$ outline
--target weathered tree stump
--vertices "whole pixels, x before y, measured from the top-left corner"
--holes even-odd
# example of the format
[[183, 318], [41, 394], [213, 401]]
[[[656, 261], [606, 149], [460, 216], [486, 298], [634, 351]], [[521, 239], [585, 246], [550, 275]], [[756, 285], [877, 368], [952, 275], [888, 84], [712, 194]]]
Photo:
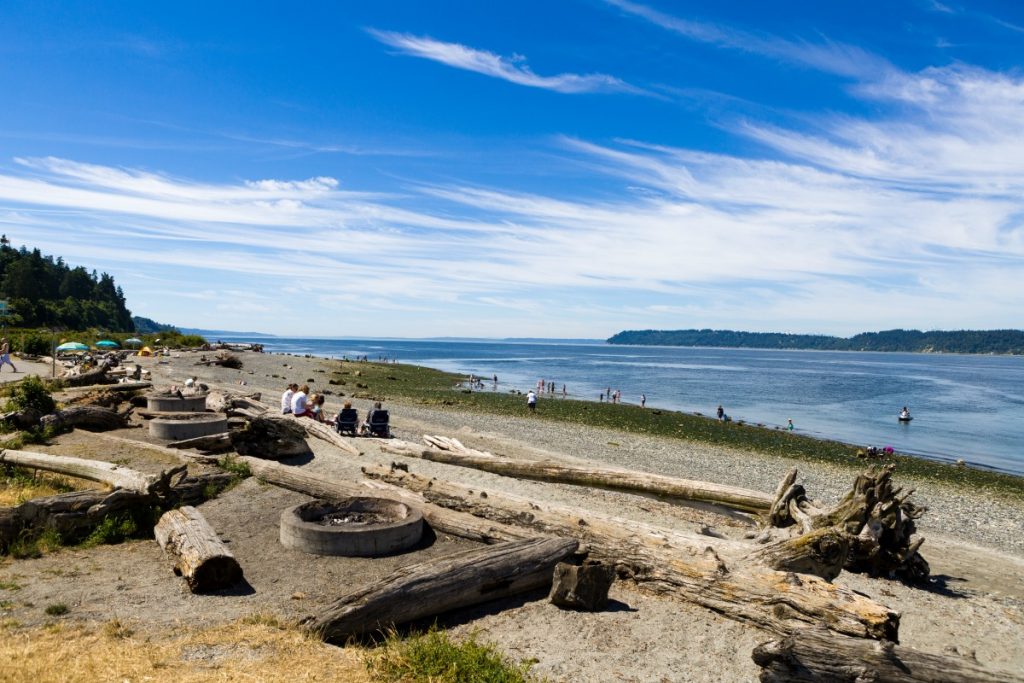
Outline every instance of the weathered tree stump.
[[232, 447], [240, 454], [271, 460], [279, 460], [311, 452], [305, 439], [306, 433], [295, 420], [283, 419], [279, 416], [259, 416], [253, 418], [241, 429], [229, 432]]
[[106, 384], [111, 384], [115, 382], [107, 374], [110, 368], [108, 364], [102, 364], [97, 367], [84, 373], [68, 375], [62, 376], [61, 381], [65, 386], [76, 387], [89, 385]]
[[[769, 522], [774, 528], [791, 529], [790, 533], [806, 534], [823, 529], [834, 529], [849, 538], [849, 549], [842, 567], [848, 571], [878, 576], [895, 577], [914, 582], [927, 580], [930, 570], [928, 564], [918, 552], [925, 539], [916, 535], [915, 521], [927, 510], [908, 501], [913, 491], [904, 492], [892, 484], [893, 465], [872, 468], [856, 478], [850, 491], [831, 509], [808, 498], [802, 485], [795, 483], [797, 472], [792, 469], [779, 485], [769, 516]], [[765, 538], [775, 538], [771, 533]]]
[[587, 559], [581, 566], [567, 563], [560, 563], [555, 567], [551, 592], [549, 598], [552, 603], [560, 607], [593, 612], [602, 610], [607, 606], [609, 590], [615, 578], [615, 567], [611, 565]]
[[156, 539], [165, 552], [174, 559], [174, 573], [184, 577], [189, 588], [194, 593], [209, 592], [229, 587], [242, 580], [243, 572], [237, 561], [197, 509], [190, 505], [167, 512], [163, 515], [154, 529]]
[[836, 635], [824, 629], [812, 628], [799, 631], [782, 639], [764, 643], [756, 647], [752, 654], [753, 661], [763, 669], [760, 676], [761, 683], [926, 683], [1021, 683], [1024, 679], [1019, 674], [991, 670], [966, 657], [930, 654], [886, 642], [870, 641]]
[[373, 632], [456, 609], [513, 595], [545, 586], [551, 581], [553, 567], [576, 551], [578, 543], [574, 540], [547, 538], [503, 543], [465, 551], [445, 558], [403, 567], [383, 581], [352, 592], [338, 599], [320, 613], [302, 620], [304, 626], [325, 640], [342, 641], [349, 636]]

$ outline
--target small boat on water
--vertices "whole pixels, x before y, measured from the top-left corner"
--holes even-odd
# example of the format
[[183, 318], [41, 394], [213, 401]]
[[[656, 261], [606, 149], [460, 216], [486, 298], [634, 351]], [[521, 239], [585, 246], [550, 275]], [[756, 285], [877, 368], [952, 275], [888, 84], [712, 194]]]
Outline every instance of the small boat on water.
[[899, 413], [898, 418], [898, 422], [909, 422], [914, 418], [910, 415], [908, 410], [905, 409]]

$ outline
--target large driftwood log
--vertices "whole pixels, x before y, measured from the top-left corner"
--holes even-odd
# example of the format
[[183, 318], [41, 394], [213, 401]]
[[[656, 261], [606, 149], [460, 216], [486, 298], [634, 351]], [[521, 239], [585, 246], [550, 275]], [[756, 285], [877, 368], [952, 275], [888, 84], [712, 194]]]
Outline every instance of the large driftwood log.
[[670, 530], [621, 519], [611, 518], [550, 504], [542, 504], [501, 493], [473, 489], [454, 483], [421, 477], [398, 469], [367, 465], [362, 471], [368, 476], [415, 491], [430, 503], [549, 535], [577, 538], [591, 558], [617, 565], [620, 576], [632, 578], [651, 592], [671, 595], [699, 604], [737, 620], [747, 622], [784, 635], [810, 624], [822, 624], [839, 633], [858, 637], [897, 640], [899, 614], [857, 593], [816, 576], [777, 571], [742, 556], [746, 549], [742, 544]]
[[193, 593], [208, 592], [228, 587], [240, 581], [244, 575], [237, 561], [199, 511], [190, 505], [164, 513], [154, 529], [155, 536], [162, 549], [173, 558], [175, 574], [184, 577], [189, 588]]
[[300, 425], [305, 431], [307, 435], [323, 440], [332, 445], [353, 455], [362, 455], [362, 452], [348, 439], [340, 435], [330, 426], [326, 424], [318, 422], [310, 418], [298, 418], [292, 415], [282, 415], [280, 416], [273, 416], [277, 419], [282, 419], [290, 421]]
[[275, 416], [257, 416], [247, 421], [244, 428], [229, 432], [230, 444], [239, 454], [274, 460], [278, 460], [309, 453], [310, 449], [306, 441], [306, 431], [294, 420], [288, 420]]
[[98, 386], [90, 385], [67, 387], [61, 390], [64, 393], [72, 394], [87, 393], [99, 389], [105, 391], [128, 392], [144, 389], [152, 387], [152, 383], [148, 381], [138, 381], [134, 382], [121, 382], [110, 384], [103, 384]]
[[80, 428], [92, 431], [104, 431], [124, 428], [127, 424], [126, 416], [111, 409], [98, 406], [86, 405], [70, 407], [42, 417], [39, 422], [43, 427], [51, 426], [57, 429], [72, 428]]
[[232, 450], [232, 444], [230, 432], [224, 432], [224, 433], [202, 436], [171, 442], [167, 444], [168, 448], [173, 449], [195, 449], [205, 453], [220, 453]]
[[589, 465], [585, 466], [541, 460], [513, 460], [466, 448], [456, 439], [425, 435], [425, 440], [436, 449], [413, 449], [381, 445], [382, 450], [432, 461], [469, 467], [503, 475], [552, 482], [575, 484], [665, 496], [684, 500], [716, 504], [751, 513], [766, 513], [774, 500], [771, 495], [757, 491], [707, 482], [682, 479], [640, 471]]
[[762, 683], [976, 683], [1021, 683], [1024, 679], [1020, 674], [990, 670], [967, 657], [930, 654], [886, 642], [875, 642], [841, 636], [813, 628], [797, 632], [780, 640], [770, 641], [757, 646], [752, 653], [753, 661], [763, 669], [759, 678]]
[[183, 476], [172, 482], [168, 490], [159, 497], [146, 493], [116, 489], [112, 491], [89, 489], [29, 500], [16, 507], [0, 509], [0, 548], [6, 548], [25, 531], [34, 532], [48, 527], [58, 531], [64, 539], [76, 540], [85, 536], [108, 515], [123, 512], [149, 510], [156, 504], [163, 506], [184, 504], [191, 505], [201, 503], [211, 490], [218, 491], [235, 479], [232, 474], [217, 472], [194, 476]]
[[[925, 539], [916, 535], [915, 521], [927, 510], [908, 501], [913, 491], [904, 492], [892, 484], [893, 465], [875, 467], [857, 476], [850, 491], [831, 509], [808, 498], [802, 484], [796, 483], [797, 471], [792, 469], [779, 484], [769, 515], [771, 527], [787, 529], [792, 533], [804, 534], [821, 529], [834, 529], [848, 535], [850, 546], [844, 564], [845, 570], [877, 576], [897, 577], [910, 581], [925, 581], [931, 572], [927, 562], [918, 552]], [[765, 538], [775, 538], [770, 532]]]
[[575, 540], [547, 538], [503, 543], [465, 551], [441, 559], [403, 567], [386, 579], [341, 597], [320, 613], [302, 621], [305, 627], [329, 641], [342, 641], [350, 636], [378, 631], [448, 611], [525, 592], [550, 585], [554, 566], [574, 553], [578, 544]]
[[61, 382], [66, 386], [73, 387], [102, 384], [112, 384], [113, 381], [107, 374], [110, 368], [107, 364], [101, 364], [95, 368], [86, 372], [77, 374], [66, 375], [61, 378]]
[[177, 468], [160, 476], [144, 474], [135, 470], [108, 462], [56, 455], [14, 450], [0, 450], [0, 464], [10, 464], [35, 469], [39, 469], [106, 484], [113, 488], [118, 488], [145, 494], [150, 494], [159, 483], [182, 471], [185, 467]]

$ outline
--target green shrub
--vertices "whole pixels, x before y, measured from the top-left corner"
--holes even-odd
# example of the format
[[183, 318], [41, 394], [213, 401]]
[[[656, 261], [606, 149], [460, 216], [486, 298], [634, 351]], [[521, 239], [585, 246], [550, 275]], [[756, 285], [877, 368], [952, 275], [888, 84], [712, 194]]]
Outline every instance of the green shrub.
[[85, 548], [108, 544], [118, 544], [130, 539], [139, 537], [144, 529], [148, 533], [152, 525], [150, 515], [145, 512], [128, 512], [119, 514], [106, 516], [81, 544]]
[[52, 337], [48, 333], [30, 332], [25, 332], [14, 339], [13, 350], [26, 354], [45, 356], [52, 354]]
[[54, 616], [60, 616], [66, 614], [70, 611], [67, 605], [63, 603], [56, 603], [47, 606], [44, 611], [47, 615]]
[[34, 376], [29, 376], [19, 382], [11, 388], [7, 406], [7, 410], [23, 410], [29, 408], [36, 409], [42, 416], [56, 411], [56, 404], [42, 380]]
[[380, 652], [370, 654], [366, 662], [368, 671], [374, 679], [394, 683], [529, 683], [536, 680], [529, 672], [532, 662], [514, 663], [496, 649], [493, 644], [479, 643], [473, 635], [461, 642], [456, 642], [435, 626], [424, 634], [415, 634], [404, 640], [392, 632], [388, 636]]

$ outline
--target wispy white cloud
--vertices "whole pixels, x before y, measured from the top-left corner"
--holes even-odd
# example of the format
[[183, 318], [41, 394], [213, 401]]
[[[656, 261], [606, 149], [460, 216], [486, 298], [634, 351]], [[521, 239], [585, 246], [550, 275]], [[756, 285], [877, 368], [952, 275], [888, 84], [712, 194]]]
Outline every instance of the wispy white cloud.
[[768, 34], [750, 32], [728, 26], [682, 18], [630, 0], [604, 0], [609, 4], [627, 13], [641, 18], [662, 28], [695, 41], [720, 47], [754, 54], [846, 77], [874, 76], [892, 69], [888, 61], [877, 55], [858, 47], [843, 43], [824, 40], [817, 42], [802, 40], [791, 40]]
[[611, 92], [644, 93], [644, 91], [616, 77], [600, 73], [588, 74], [564, 73], [552, 76], [542, 76], [533, 72], [521, 55], [506, 57], [484, 50], [475, 49], [462, 44], [439, 41], [432, 38], [368, 28], [369, 33], [382, 43], [398, 49], [404, 53], [438, 62], [456, 68], [474, 72], [508, 81], [520, 85], [570, 94]]

